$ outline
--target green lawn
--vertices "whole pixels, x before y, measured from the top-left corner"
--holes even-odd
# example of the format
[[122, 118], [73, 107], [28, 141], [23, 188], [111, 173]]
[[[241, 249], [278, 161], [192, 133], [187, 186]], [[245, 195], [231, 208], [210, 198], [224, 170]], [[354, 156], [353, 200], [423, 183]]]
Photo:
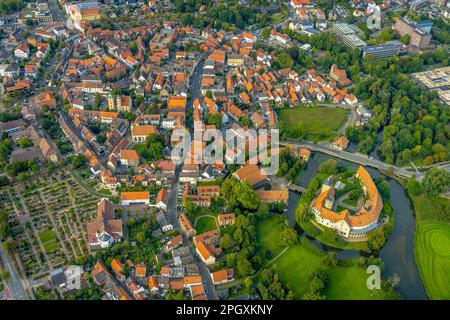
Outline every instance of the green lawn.
[[[277, 236], [281, 230], [282, 224], [278, 222], [273, 218], [261, 221], [257, 224], [256, 231], [258, 246], [259, 251], [263, 253], [263, 256], [267, 258], [268, 261], [280, 254], [284, 248], [277, 245]], [[271, 251], [271, 256], [266, 256], [266, 252]]]
[[[308, 289], [309, 277], [318, 267], [321, 267], [321, 261], [324, 255], [319, 249], [310, 244], [301, 243], [291, 247], [274, 263], [274, 265], [282, 281], [288, 285], [292, 289], [295, 294], [296, 299], [301, 299]], [[355, 261], [346, 261], [340, 263], [337, 267], [326, 269], [329, 279], [329, 283], [325, 293], [328, 300], [360, 300], [376, 299], [371, 295], [371, 291], [367, 287], [366, 282], [368, 275], [363, 267], [357, 266]]]
[[433, 221], [418, 222], [418, 227], [415, 245], [416, 260], [419, 266], [421, 275], [428, 294], [432, 299], [437, 299], [450, 300], [450, 224]]
[[292, 289], [295, 295], [296, 299], [301, 299], [307, 290], [310, 276], [320, 265], [321, 259], [323, 258], [323, 254], [319, 249], [312, 246], [306, 246], [302, 244], [298, 244], [290, 247], [278, 260], [273, 263], [273, 265], [276, 269], [282, 281]]
[[195, 227], [196, 230], [198, 234], [213, 230], [217, 228], [214, 218], [208, 216], [204, 216], [199, 218]]
[[441, 299], [446, 300], [450, 299], [450, 220], [446, 220], [442, 218], [442, 214], [448, 205], [449, 200], [444, 198], [432, 199], [424, 195], [414, 196], [410, 194], [414, 207], [417, 220], [417, 225], [415, 243], [415, 254], [416, 260], [423, 283], [429, 298], [439, 300]]
[[372, 300], [377, 298], [371, 294], [374, 291], [368, 290], [366, 282], [369, 275], [368, 275], [363, 267], [358, 266], [354, 263], [349, 263], [349, 266], [340, 266], [328, 270], [329, 282], [326, 292], [327, 299], [332, 300]]
[[59, 247], [56, 237], [53, 231], [51, 230], [47, 230], [39, 233], [39, 237], [43, 245], [46, 252], [46, 253], [50, 253], [57, 250]]
[[[316, 269], [322, 266], [321, 262], [325, 255], [322, 251], [307, 240], [303, 238], [299, 243], [290, 247], [275, 261], [270, 266], [275, 268], [282, 282], [290, 288], [294, 293], [296, 299], [302, 299], [304, 294], [308, 291], [309, 278]], [[325, 268], [329, 278], [329, 284], [325, 293], [328, 299], [350, 300], [363, 299], [375, 299], [371, 295], [371, 291], [367, 288], [366, 283], [368, 275], [363, 267], [358, 266], [355, 260], [348, 261], [340, 261], [339, 266], [332, 268]], [[258, 245], [258, 249], [264, 256], [267, 249], [273, 252], [269, 260], [275, 257], [282, 252], [284, 248], [277, 246], [276, 241], [278, 233], [282, 227], [282, 223], [278, 223], [274, 217], [258, 222], [256, 229]], [[361, 246], [361, 244], [348, 243], [349, 246]]]
[[280, 122], [282, 122], [288, 134], [292, 138], [298, 138], [290, 134], [291, 130], [296, 129], [300, 122], [303, 126], [303, 131], [305, 135], [305, 139], [315, 141], [322, 141], [329, 140], [335, 137], [339, 129], [344, 125], [347, 120], [349, 111], [341, 108], [309, 107], [298, 107], [300, 108], [288, 109], [284, 109], [279, 112], [279, 116]]

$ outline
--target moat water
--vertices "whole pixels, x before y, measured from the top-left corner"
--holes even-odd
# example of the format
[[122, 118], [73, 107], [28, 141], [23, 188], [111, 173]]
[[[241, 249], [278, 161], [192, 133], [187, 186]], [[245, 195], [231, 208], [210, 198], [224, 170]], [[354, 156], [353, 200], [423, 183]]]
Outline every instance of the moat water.
[[[404, 299], [419, 300], [427, 299], [415, 261], [414, 252], [415, 218], [411, 202], [402, 186], [395, 180], [385, 176], [390, 186], [391, 196], [391, 200], [395, 216], [393, 229], [389, 238], [386, 242], [384, 247], [380, 251], [378, 255], [384, 262], [385, 266], [383, 275], [386, 279], [396, 274], [400, 279], [397, 289]], [[313, 177], [315, 177], [319, 164], [327, 160], [332, 159], [337, 161], [339, 166], [358, 168], [357, 164], [336, 158], [320, 153], [313, 153], [306, 169], [301, 172], [299, 185], [306, 187]], [[311, 240], [313, 243], [324, 251], [336, 251], [338, 259], [356, 259], [363, 255], [367, 257], [367, 253], [354, 250], [341, 250], [329, 247], [315, 240]], [[290, 191], [289, 201], [287, 211], [287, 219], [293, 227], [295, 224], [295, 210], [301, 195]], [[374, 179], [381, 176], [378, 170], [367, 167], [368, 171]]]

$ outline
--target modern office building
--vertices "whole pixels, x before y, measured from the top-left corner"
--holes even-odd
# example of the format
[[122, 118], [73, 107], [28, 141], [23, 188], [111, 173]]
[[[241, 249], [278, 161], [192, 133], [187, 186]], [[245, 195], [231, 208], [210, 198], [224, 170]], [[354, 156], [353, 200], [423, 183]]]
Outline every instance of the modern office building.
[[366, 43], [357, 36], [357, 32], [356, 28], [349, 25], [345, 23], [336, 23], [332, 25], [332, 30], [336, 35], [337, 37], [343, 41], [345, 45], [351, 48], [356, 48], [360, 49], [366, 47], [367, 45]]
[[388, 43], [377, 45], [372, 45], [362, 48], [362, 57], [364, 58], [369, 55], [375, 59], [388, 58], [398, 55], [399, 50], [400, 46], [400, 43], [396, 42], [388, 42]]

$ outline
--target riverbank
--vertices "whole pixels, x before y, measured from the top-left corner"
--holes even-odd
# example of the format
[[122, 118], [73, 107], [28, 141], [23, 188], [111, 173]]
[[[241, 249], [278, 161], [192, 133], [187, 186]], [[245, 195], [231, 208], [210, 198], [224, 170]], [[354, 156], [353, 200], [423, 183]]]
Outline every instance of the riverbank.
[[323, 229], [319, 226], [315, 224], [313, 220], [307, 220], [309, 221], [300, 222], [299, 225], [302, 230], [310, 237], [315, 239], [325, 245], [336, 249], [347, 250], [355, 250], [359, 251], [368, 252], [369, 250], [366, 241], [358, 242], [352, 242], [346, 241], [340, 237], [335, 240], [337, 241], [331, 242], [327, 240], [323, 233]]

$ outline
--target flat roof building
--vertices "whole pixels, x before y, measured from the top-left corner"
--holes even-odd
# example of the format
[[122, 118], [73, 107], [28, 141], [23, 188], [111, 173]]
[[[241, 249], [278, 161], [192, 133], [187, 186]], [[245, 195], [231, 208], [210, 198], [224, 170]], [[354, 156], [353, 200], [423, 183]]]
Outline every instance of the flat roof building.
[[344, 23], [336, 23], [332, 25], [332, 30], [336, 35], [337, 37], [343, 41], [345, 45], [352, 48], [356, 48], [360, 49], [366, 47], [367, 45], [366, 43], [357, 36], [357, 33], [354, 27], [352, 27], [348, 24]]
[[369, 55], [373, 57], [374, 59], [389, 58], [398, 55], [400, 44], [398, 43], [388, 43], [384, 44], [367, 46], [363, 48], [362, 49], [362, 56], [363, 58]]

